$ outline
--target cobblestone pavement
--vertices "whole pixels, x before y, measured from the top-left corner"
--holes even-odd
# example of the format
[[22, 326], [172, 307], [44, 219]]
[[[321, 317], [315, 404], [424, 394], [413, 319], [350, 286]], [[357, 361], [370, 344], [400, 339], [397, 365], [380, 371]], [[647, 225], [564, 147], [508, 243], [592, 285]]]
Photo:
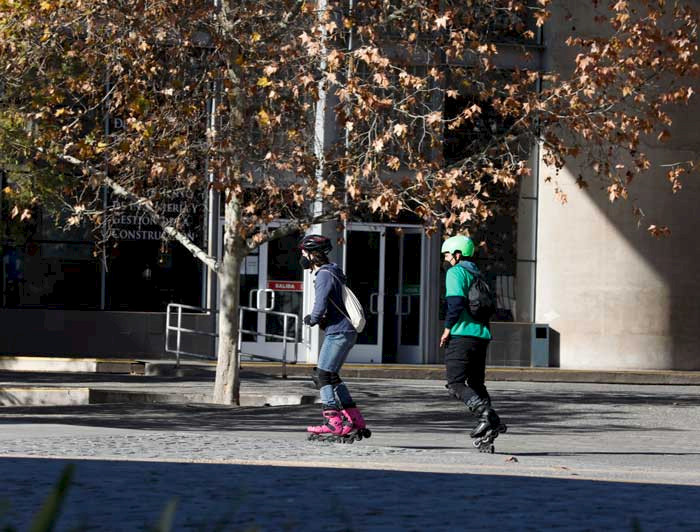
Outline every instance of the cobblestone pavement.
[[[496, 441], [497, 454], [476, 453], [465, 433], [472, 424], [461, 404], [448, 400], [440, 381], [357, 380], [349, 383], [373, 430], [372, 438], [348, 446], [305, 442], [304, 427], [319, 418], [318, 405], [237, 409], [203, 405], [94, 405], [78, 407], [13, 407], [0, 409], [0, 499], [7, 503], [0, 524], [13, 523], [23, 531], [67, 462], [78, 465], [58, 530], [145, 530], [170, 500], [178, 498], [175, 530], [442, 530], [485, 527], [510, 530], [700, 530], [700, 458], [699, 387], [515, 383], [489, 383], [494, 402], [510, 430]], [[261, 379], [243, 384], [255, 389], [311, 389], [307, 381]]]

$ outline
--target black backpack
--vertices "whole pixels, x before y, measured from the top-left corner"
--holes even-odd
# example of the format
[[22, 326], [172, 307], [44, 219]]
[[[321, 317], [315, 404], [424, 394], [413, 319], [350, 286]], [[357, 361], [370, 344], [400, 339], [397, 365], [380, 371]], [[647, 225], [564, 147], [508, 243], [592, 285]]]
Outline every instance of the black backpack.
[[484, 278], [479, 274], [472, 274], [474, 279], [469, 288], [468, 297], [468, 313], [478, 322], [484, 324], [488, 324], [492, 316], [495, 314], [497, 306], [496, 298], [490, 287]]

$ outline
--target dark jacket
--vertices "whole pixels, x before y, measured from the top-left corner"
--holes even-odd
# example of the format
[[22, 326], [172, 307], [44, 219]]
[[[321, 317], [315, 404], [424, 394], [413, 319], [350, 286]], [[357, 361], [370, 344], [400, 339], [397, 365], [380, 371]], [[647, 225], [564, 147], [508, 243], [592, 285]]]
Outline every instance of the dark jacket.
[[320, 267], [314, 274], [315, 296], [314, 306], [310, 316], [310, 325], [322, 324], [325, 329], [325, 334], [329, 334], [349, 332], [355, 332], [355, 329], [343, 313], [347, 313], [344, 306], [341, 293], [342, 285], [346, 283], [346, 278], [341, 268], [334, 262]]

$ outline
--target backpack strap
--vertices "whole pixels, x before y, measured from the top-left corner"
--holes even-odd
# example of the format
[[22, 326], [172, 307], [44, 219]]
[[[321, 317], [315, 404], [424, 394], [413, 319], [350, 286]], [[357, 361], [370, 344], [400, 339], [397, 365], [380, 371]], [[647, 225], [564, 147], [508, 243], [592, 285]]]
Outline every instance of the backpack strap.
[[468, 301], [468, 295], [469, 291], [475, 282], [479, 279], [485, 279], [479, 269], [475, 267], [475, 270], [470, 269], [460, 265], [472, 278], [471, 282], [467, 284], [465, 297], [466, 297]]

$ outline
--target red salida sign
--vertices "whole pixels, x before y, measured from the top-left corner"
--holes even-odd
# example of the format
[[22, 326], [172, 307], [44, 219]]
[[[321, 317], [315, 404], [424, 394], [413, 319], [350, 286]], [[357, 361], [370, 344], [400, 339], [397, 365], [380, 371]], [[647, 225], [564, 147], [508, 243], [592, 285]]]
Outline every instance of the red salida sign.
[[303, 281], [268, 281], [267, 287], [275, 291], [296, 291], [300, 292], [303, 291]]

